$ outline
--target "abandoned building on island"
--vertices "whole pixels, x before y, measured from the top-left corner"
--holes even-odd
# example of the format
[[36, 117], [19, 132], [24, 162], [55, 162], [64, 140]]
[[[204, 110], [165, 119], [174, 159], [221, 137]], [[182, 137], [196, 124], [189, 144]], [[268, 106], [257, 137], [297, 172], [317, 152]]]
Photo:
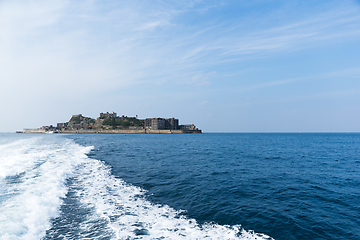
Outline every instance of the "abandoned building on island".
[[40, 133], [44, 132], [65, 133], [202, 133], [202, 131], [193, 124], [179, 125], [179, 119], [173, 118], [154, 118], [138, 119], [138, 116], [135, 117], [119, 116], [114, 112], [107, 112], [105, 113], [100, 113], [99, 117], [95, 119], [81, 115], [83, 114], [73, 115], [69, 121], [64, 123], [57, 123], [56, 127], [51, 125], [42, 127], [37, 129], [24, 129], [23, 133]]

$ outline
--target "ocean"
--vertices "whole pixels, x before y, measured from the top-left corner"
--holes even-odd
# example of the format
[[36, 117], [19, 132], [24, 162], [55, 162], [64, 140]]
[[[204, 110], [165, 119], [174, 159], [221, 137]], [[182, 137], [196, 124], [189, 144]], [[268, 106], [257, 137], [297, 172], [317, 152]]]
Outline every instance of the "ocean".
[[360, 134], [356, 133], [215, 133], [170, 135], [132, 134], [22, 134], [0, 133], [0, 239], [37, 239], [241, 239], [360, 239]]

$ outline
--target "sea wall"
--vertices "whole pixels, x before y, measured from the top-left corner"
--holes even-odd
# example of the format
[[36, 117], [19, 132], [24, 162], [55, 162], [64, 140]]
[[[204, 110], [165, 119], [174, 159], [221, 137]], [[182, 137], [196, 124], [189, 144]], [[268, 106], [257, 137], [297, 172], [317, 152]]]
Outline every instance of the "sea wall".
[[[130, 129], [126, 130], [114, 129], [113, 130], [107, 129], [108, 130], [100, 129], [80, 129], [76, 130], [60, 130], [54, 131], [55, 133], [74, 134], [173, 134], [194, 133], [202, 133], [201, 130], [161, 130], [139, 129]], [[50, 133], [50, 131], [47, 131], [43, 129], [25, 129], [24, 128], [23, 133]]]
[[100, 129], [90, 130], [83, 130], [79, 129], [81, 130], [62, 130], [57, 132], [60, 133], [72, 133], [70, 134], [77, 133], [94, 133], [113, 134], [174, 134], [193, 133], [201, 133], [201, 131], [200, 130], [196, 131], [182, 130], [154, 130], [144, 129], [130, 130], [132, 129], [124, 130], [115, 129], [113, 130], [104, 130]]
[[107, 133], [112, 134], [116, 133], [129, 134], [138, 134], [145, 133], [145, 129], [135, 130], [111, 130], [95, 129], [83, 130], [85, 129], [81, 129], [77, 130], [60, 130], [56, 132], [61, 133], [68, 133], [72, 134], [77, 133], [85, 133], [83, 134], [90, 133]]
[[45, 133], [47, 132], [43, 129], [23, 129], [23, 131], [21, 132], [26, 133]]

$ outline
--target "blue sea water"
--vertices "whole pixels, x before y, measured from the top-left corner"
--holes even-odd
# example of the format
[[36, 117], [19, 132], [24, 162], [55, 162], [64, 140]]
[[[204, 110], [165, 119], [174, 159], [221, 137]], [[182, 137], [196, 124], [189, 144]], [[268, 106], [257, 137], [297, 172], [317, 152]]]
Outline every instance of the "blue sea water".
[[202, 239], [360, 239], [360, 133], [255, 133], [207, 134], [182, 135], [145, 135], [77, 134], [73, 135], [53, 134], [0, 134], [0, 239]]

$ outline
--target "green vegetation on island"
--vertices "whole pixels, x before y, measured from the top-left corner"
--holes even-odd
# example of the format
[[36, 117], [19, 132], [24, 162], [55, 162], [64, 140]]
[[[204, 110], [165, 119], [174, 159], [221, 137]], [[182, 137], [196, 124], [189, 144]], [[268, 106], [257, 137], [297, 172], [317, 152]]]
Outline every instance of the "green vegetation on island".
[[123, 127], [127, 127], [131, 126], [142, 127], [144, 126], [144, 121], [142, 120], [137, 119], [134, 117], [125, 117], [121, 118], [109, 117], [108, 118], [104, 118], [104, 120], [102, 124], [104, 126], [110, 126], [114, 128], [116, 128], [120, 126]]

